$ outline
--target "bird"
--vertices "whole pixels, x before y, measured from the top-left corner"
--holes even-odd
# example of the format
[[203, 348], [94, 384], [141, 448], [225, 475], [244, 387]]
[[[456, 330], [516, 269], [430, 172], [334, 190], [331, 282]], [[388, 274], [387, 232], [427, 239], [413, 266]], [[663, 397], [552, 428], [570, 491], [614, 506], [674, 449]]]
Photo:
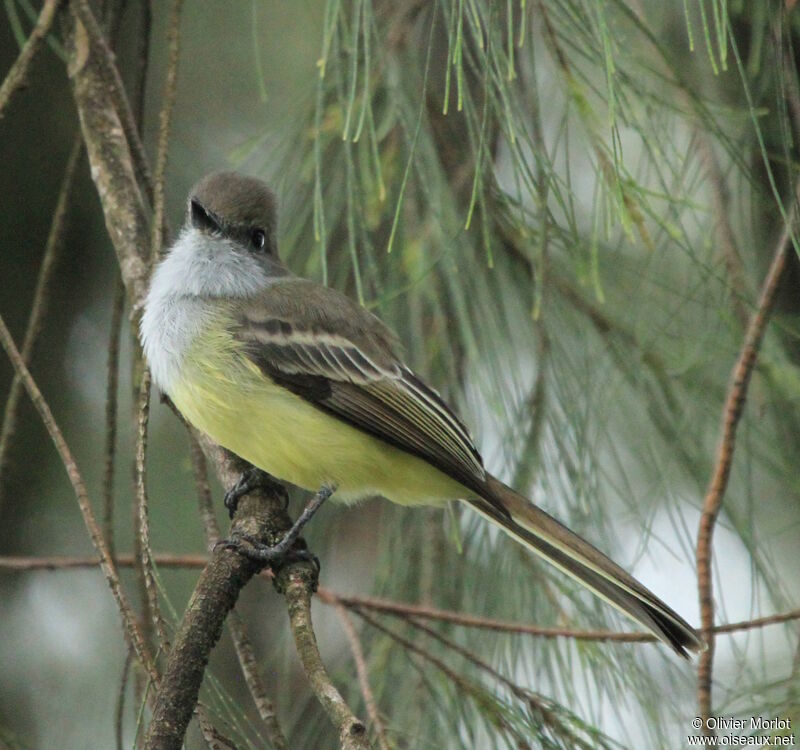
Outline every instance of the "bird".
[[[460, 501], [632, 619], [684, 657], [703, 648], [699, 635], [683, 618], [605, 554], [489, 472], [465, 424], [438, 394], [403, 362], [396, 336], [379, 318], [341, 292], [292, 273], [278, 256], [276, 196], [261, 179], [223, 170], [205, 176], [190, 190], [184, 222], [176, 239], [154, 269], [140, 322], [140, 337], [153, 380], [189, 423], [269, 477], [348, 503], [377, 495], [404, 506], [437, 505]], [[252, 487], [250, 473], [226, 497], [226, 505], [235, 504], [237, 493]]]

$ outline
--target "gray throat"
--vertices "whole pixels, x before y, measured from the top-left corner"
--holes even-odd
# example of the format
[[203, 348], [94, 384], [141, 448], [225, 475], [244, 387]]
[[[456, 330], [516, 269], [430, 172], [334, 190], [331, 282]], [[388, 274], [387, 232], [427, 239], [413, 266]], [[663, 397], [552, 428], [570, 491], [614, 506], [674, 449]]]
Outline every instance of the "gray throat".
[[270, 279], [261, 265], [230, 241], [221, 237], [211, 237], [188, 225], [184, 228], [167, 255], [154, 270], [146, 300], [140, 326], [140, 336], [145, 356], [155, 383], [161, 390], [169, 395], [180, 378], [186, 354], [194, 340], [213, 319], [223, 300], [247, 298], [257, 294], [269, 285]]

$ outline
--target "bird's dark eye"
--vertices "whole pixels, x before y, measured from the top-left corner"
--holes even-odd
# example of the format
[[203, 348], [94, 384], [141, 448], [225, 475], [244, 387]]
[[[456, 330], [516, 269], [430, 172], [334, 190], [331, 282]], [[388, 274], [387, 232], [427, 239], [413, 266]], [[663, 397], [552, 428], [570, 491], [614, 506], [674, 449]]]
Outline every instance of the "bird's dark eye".
[[254, 229], [251, 234], [251, 242], [254, 248], [260, 250], [264, 250], [266, 243], [266, 235], [263, 229]]

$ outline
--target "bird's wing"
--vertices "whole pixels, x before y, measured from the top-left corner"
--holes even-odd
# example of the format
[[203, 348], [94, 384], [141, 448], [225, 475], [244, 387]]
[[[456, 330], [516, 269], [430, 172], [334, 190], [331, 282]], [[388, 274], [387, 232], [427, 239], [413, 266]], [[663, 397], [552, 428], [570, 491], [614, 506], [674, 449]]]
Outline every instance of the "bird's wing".
[[287, 279], [272, 285], [257, 298], [243, 303], [238, 310], [235, 336], [244, 343], [248, 356], [272, 380], [325, 411], [362, 430], [427, 461], [466, 486], [478, 490], [482, 487], [486, 476], [481, 457], [467, 429], [436, 392], [427, 386], [394, 355], [394, 336], [375, 316], [334, 290], [301, 279]]

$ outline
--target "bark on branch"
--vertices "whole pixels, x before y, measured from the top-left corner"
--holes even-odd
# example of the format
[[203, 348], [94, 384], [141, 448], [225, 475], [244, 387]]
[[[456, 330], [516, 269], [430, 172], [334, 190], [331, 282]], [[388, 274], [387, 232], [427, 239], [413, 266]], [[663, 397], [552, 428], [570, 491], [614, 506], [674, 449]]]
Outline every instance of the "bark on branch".
[[713, 531], [721, 508], [732, 468], [738, 424], [743, 413], [749, 385], [780, 281], [786, 267], [787, 257], [792, 248], [792, 238], [797, 226], [800, 181], [795, 187], [792, 204], [761, 290], [757, 307], [748, 324], [740, 352], [732, 372], [723, 410], [722, 432], [714, 470], [704, 501], [699, 525], [696, 552], [699, 600], [703, 635], [707, 648], [701, 655], [698, 667], [698, 705], [705, 734], [714, 734], [708, 723], [712, 710], [712, 675], [715, 644], [713, 588], [711, 569]]
[[[237, 552], [218, 546], [203, 571], [197, 584], [170, 652], [155, 703], [144, 746], [149, 750], [179, 749], [196, 704], [205, 669], [211, 652], [219, 639], [225, 619], [233, 607], [242, 588], [259, 571], [260, 566]], [[282, 508], [282, 502], [263, 494], [253, 493], [242, 499], [232, 526], [232, 532], [257, 536], [265, 543], [275, 543], [275, 534], [266, 531], [290, 526], [289, 520]]]
[[147, 288], [150, 211], [147, 199], [141, 192], [133, 166], [131, 147], [108, 85], [101, 60], [108, 62], [108, 49], [93, 38], [79, 16], [80, 0], [72, 0], [64, 17], [65, 46], [68, 57], [68, 71], [79, 116], [92, 174], [102, 205], [106, 226], [114, 246], [129, 299], [134, 310], [139, 308]]
[[339, 731], [340, 744], [343, 750], [368, 750], [372, 747], [367, 737], [365, 724], [355, 717], [332, 682], [321, 659], [311, 620], [311, 595], [317, 581], [309, 577], [309, 570], [292, 567], [281, 570], [276, 580], [278, 587], [285, 592], [291, 626], [299, 656], [314, 693], [332, 721]]
[[6, 106], [15, 92], [24, 85], [30, 64], [50, 30], [60, 4], [63, 0], [46, 0], [35, 25], [21, 51], [19, 56], [8, 72], [0, 88], [0, 119], [2, 119]]

